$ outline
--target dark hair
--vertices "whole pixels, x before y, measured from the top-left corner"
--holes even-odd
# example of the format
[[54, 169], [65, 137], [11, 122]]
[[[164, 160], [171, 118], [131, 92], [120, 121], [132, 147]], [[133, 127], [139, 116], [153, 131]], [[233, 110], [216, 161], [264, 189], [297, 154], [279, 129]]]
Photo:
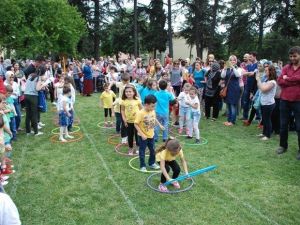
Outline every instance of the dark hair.
[[223, 68], [224, 70], [225, 65], [225, 61], [223, 60], [219, 60], [218, 62], [220, 66], [221, 71]]
[[166, 89], [168, 84], [167, 83], [165, 80], [160, 80], [159, 85], [159, 87], [161, 90], [165, 90]]
[[163, 150], [167, 150], [173, 153], [177, 153], [181, 150], [181, 146], [178, 140], [173, 138], [169, 138], [165, 143], [156, 150], [156, 154], [163, 151]]
[[181, 62], [181, 66], [184, 66], [182, 67], [186, 66], [187, 62], [188, 61], [182, 60]]
[[268, 80], [275, 80], [276, 81], [277, 80], [277, 76], [276, 69], [273, 65], [269, 65], [268, 67], [269, 73]]
[[71, 84], [74, 88], [75, 87], [75, 83], [73, 78], [69, 76], [65, 76], [67, 77], [64, 77], [64, 82]]
[[11, 85], [7, 85], [6, 87], [5, 85], [6, 91], [7, 92], [13, 92], [13, 89]]
[[131, 89], [133, 90], [134, 94], [133, 99], [137, 100], [137, 92], [135, 88], [132, 84], [127, 84], [124, 89], [123, 93], [122, 94], [122, 100], [128, 99], [127, 98], [125, 91], [126, 93], [126, 89], [132, 88]]
[[63, 94], [67, 94], [71, 92], [71, 88], [69, 86], [65, 85], [63, 87]]
[[253, 51], [248, 54], [251, 55], [255, 57], [257, 57], [258, 53], [257, 55], [257, 52]]
[[103, 86], [104, 90], [105, 89], [109, 87], [109, 83], [105, 83]]
[[157, 98], [153, 95], [149, 94], [151, 95], [146, 96], [145, 101], [144, 99], [144, 104], [155, 104], [157, 102]]
[[35, 61], [40, 62], [46, 61], [45, 60], [44, 56], [40, 55], [38, 55], [35, 59]]
[[295, 46], [291, 48], [290, 48], [288, 53], [289, 55], [294, 54], [300, 54], [300, 47], [299, 46]]
[[130, 74], [128, 73], [123, 73], [121, 76], [121, 80], [127, 82], [130, 80]]
[[149, 89], [152, 89], [153, 83], [157, 83], [157, 80], [155, 79], [148, 79], [146, 85]]

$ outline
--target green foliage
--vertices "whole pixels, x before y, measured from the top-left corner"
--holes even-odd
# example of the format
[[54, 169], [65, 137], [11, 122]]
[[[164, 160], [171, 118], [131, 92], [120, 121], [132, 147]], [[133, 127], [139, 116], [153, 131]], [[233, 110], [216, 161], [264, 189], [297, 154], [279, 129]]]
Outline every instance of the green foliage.
[[[60, 0], [48, 0], [44, 1], [26, 0], [21, 1], [13, 0], [5, 0], [0, 2], [0, 14], [3, 15], [9, 14], [5, 18], [5, 23], [1, 23], [0, 32], [0, 42], [2, 46], [16, 51], [17, 56], [22, 57], [32, 57], [37, 54], [42, 54], [47, 55], [51, 53], [58, 53], [75, 54], [77, 45], [85, 30], [85, 24], [74, 7], [72, 7], [65, 2]], [[6, 29], [1, 29], [3, 25]]]

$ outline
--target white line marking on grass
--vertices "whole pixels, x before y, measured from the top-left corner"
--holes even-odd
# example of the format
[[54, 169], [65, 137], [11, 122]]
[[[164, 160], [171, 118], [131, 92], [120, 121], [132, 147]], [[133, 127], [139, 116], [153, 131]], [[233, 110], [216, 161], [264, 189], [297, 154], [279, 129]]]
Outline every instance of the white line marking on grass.
[[97, 155], [101, 161], [108, 175], [108, 177], [112, 182], [114, 185], [118, 190], [135, 216], [139, 225], [143, 225], [144, 223], [144, 222], [141, 218], [133, 203], [123, 190], [118, 184], [113, 177], [113, 176], [102, 155], [98, 150], [97, 152], [97, 148], [94, 141], [90, 136], [87, 131], [82, 122], [81, 120], [81, 126], [90, 143], [91, 143]]
[[258, 215], [262, 218], [266, 220], [270, 223], [272, 224], [279, 225], [279, 223], [278, 223], [272, 219], [265, 215], [259, 210], [255, 208], [255, 207], [248, 203], [242, 200], [237, 196], [233, 194], [233, 193], [217, 183], [211, 179], [208, 178], [209, 181], [216, 186], [226, 194], [228, 195], [235, 200], [241, 203], [242, 205]]

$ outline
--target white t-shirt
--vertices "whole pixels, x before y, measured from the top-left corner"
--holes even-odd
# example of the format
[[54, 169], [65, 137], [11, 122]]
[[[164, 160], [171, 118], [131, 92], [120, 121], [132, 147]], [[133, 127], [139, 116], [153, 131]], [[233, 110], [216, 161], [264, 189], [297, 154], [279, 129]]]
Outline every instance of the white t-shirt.
[[67, 112], [68, 111], [69, 111], [71, 107], [71, 99], [68, 97], [64, 95], [60, 98], [60, 99], [57, 105], [58, 105], [58, 111], [64, 111], [64, 103], [66, 103]]
[[190, 106], [185, 103], [190, 101], [190, 97], [189, 94], [184, 93], [186, 92], [181, 92], [178, 97], [177, 99], [179, 103], [180, 107], [188, 107]]
[[115, 74], [108, 73], [107, 76], [109, 84], [111, 82], [117, 82], [118, 80], [119, 74], [117, 73], [113, 73]]
[[200, 114], [200, 104], [199, 100], [197, 96], [196, 95], [194, 99], [190, 98], [190, 101], [191, 105], [198, 104], [198, 107], [196, 109], [192, 107], [191, 108], [192, 112], [199, 112]]
[[14, 203], [11, 198], [7, 194], [3, 193], [0, 193], [0, 224], [3, 225], [21, 225], [21, 221], [20, 220], [18, 211]]

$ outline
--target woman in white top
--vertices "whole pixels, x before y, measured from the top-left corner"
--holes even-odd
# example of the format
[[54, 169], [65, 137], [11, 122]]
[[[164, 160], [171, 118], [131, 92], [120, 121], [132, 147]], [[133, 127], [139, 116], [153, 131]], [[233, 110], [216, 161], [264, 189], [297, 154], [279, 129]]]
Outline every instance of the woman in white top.
[[[276, 74], [276, 70], [274, 66], [270, 65], [267, 67], [263, 68], [263, 66], [259, 64], [259, 71], [256, 75], [257, 84], [258, 88], [261, 92], [261, 99], [260, 99], [262, 115], [263, 131], [263, 133], [257, 136], [261, 137], [261, 140], [268, 140], [271, 136], [272, 131], [272, 127], [271, 116], [275, 106], [275, 96], [277, 83], [276, 81], [277, 77]], [[264, 70], [266, 77], [266, 81], [262, 83], [261, 80], [261, 75]]]

